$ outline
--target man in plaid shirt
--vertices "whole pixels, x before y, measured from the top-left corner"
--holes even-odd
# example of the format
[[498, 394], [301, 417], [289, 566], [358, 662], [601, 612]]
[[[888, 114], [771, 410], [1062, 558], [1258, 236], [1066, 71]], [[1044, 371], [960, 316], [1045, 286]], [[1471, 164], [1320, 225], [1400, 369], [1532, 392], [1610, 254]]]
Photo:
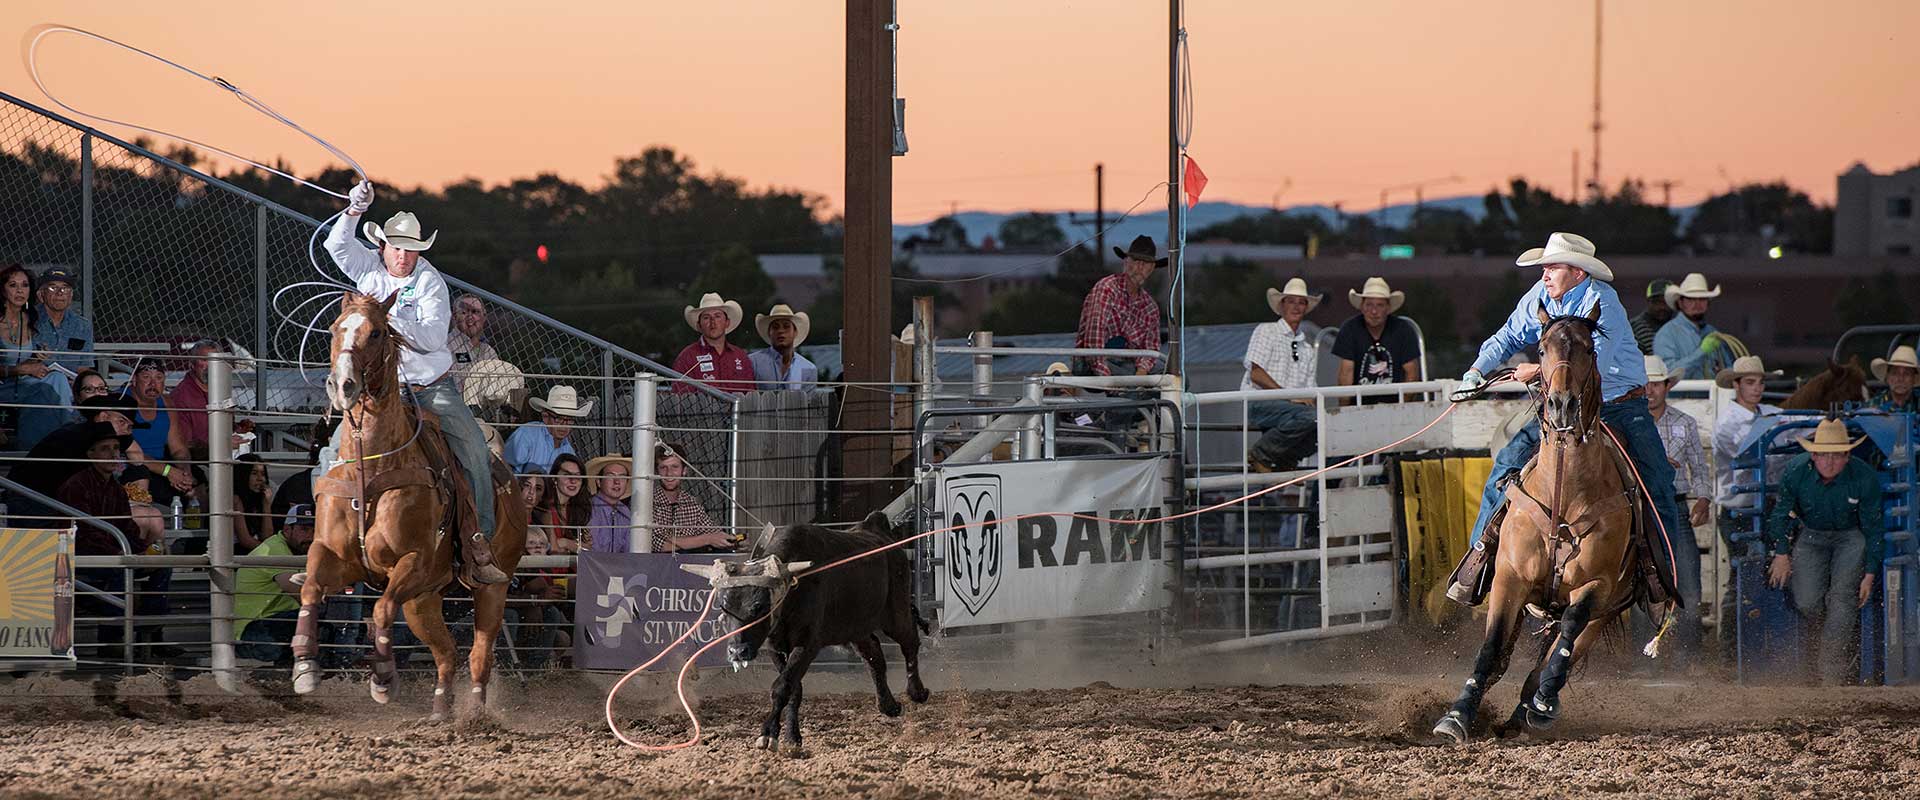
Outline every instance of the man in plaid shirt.
[[701, 502], [686, 489], [682, 480], [688, 466], [675, 449], [664, 445], [656, 448], [656, 469], [659, 479], [653, 499], [652, 551], [657, 553], [674, 552], [696, 552], [711, 553], [732, 552], [736, 546], [733, 538], [714, 524]]
[[[1313, 388], [1316, 384], [1317, 348], [1302, 329], [1304, 318], [1325, 296], [1310, 294], [1303, 278], [1291, 278], [1283, 289], [1267, 289], [1268, 306], [1280, 319], [1257, 326], [1252, 334], [1243, 363], [1246, 368], [1240, 390]], [[1247, 403], [1247, 430], [1261, 429], [1265, 432], [1249, 451], [1248, 460], [1257, 472], [1291, 468], [1314, 450], [1317, 426], [1310, 401], [1268, 400]]]
[[1685, 607], [1676, 630], [1676, 664], [1684, 668], [1688, 659], [1698, 650], [1701, 634], [1700, 623], [1701, 573], [1699, 546], [1692, 527], [1705, 524], [1710, 513], [1713, 488], [1696, 419], [1667, 403], [1668, 393], [1680, 376], [1671, 374], [1663, 359], [1657, 356], [1644, 356], [1648, 379], [1646, 386], [1647, 405], [1675, 475], [1673, 486], [1676, 508], [1689, 509], [1688, 515], [1678, 517], [1681, 529], [1667, 532], [1673, 541], [1672, 553], [1678, 589]]
[[[1127, 250], [1113, 249], [1123, 262], [1123, 272], [1097, 280], [1084, 302], [1075, 347], [1082, 348], [1139, 349], [1157, 350], [1160, 346], [1158, 305], [1143, 287], [1153, 271], [1167, 264], [1168, 258], [1157, 255], [1157, 249], [1150, 236], [1136, 237]], [[1075, 358], [1076, 374], [1113, 376], [1115, 367], [1127, 358]], [[1155, 370], [1161, 359], [1151, 357], [1134, 358], [1134, 375], [1146, 375]]]

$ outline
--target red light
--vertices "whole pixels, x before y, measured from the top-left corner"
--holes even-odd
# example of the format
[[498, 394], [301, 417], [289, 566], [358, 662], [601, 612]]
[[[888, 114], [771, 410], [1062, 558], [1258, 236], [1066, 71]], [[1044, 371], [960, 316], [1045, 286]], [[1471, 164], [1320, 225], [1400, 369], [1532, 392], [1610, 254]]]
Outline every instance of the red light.
[[536, 247], [536, 257], [538, 261], [544, 264], [548, 261], [549, 255], [549, 250], [547, 246], [543, 244]]

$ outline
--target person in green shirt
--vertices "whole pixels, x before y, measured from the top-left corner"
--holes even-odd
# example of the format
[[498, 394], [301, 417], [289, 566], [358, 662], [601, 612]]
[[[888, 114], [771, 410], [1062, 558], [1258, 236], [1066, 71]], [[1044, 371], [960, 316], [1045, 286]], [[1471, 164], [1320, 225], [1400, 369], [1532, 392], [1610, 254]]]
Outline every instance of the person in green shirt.
[[1916, 381], [1920, 376], [1920, 358], [1914, 347], [1902, 345], [1895, 349], [1888, 359], [1875, 358], [1870, 365], [1875, 378], [1886, 383], [1886, 388], [1872, 398], [1869, 404], [1893, 413], [1903, 412], [1920, 413], [1920, 395], [1915, 392]]
[[[236, 571], [234, 610], [235, 620], [236, 656], [291, 665], [290, 644], [297, 620], [300, 587], [292, 580], [298, 568], [246, 567]], [[305, 555], [314, 535], [313, 507], [307, 504], [295, 504], [288, 510], [281, 533], [269, 537], [250, 552], [250, 556], [274, 556]]]
[[[1821, 628], [1817, 673], [1821, 682], [1831, 685], [1843, 683], [1851, 667], [1851, 653], [1859, 611], [1870, 599], [1876, 576], [1881, 570], [1884, 547], [1882, 489], [1878, 472], [1850, 453], [1864, 438], [1850, 441], [1845, 422], [1831, 417], [1819, 424], [1813, 437], [1798, 440], [1805, 452], [1787, 465], [1765, 526], [1765, 544], [1770, 555], [1769, 582], [1775, 588], [1791, 587], [1794, 605], [1809, 624], [1819, 619]], [[1791, 530], [1796, 521], [1800, 530], [1796, 537]]]

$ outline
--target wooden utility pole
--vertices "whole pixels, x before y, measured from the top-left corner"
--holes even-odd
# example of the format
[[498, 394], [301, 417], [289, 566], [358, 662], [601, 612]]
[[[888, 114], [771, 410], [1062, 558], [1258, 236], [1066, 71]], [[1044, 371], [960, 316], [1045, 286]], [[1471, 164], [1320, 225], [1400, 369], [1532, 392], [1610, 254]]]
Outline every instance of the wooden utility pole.
[[1605, 197], [1605, 189], [1601, 182], [1601, 135], [1603, 128], [1601, 111], [1602, 43], [1602, 0], [1595, 0], [1594, 17], [1595, 22], [1593, 116], [1591, 127], [1593, 136], [1592, 165], [1590, 179], [1592, 186], [1589, 196], [1596, 201]]
[[1176, 282], [1184, 279], [1182, 257], [1179, 239], [1181, 215], [1184, 208], [1183, 183], [1184, 166], [1181, 153], [1180, 82], [1181, 39], [1183, 27], [1183, 0], [1169, 0], [1169, 89], [1168, 94], [1169, 122], [1168, 234], [1166, 243], [1169, 259], [1167, 272], [1170, 328], [1166, 374], [1178, 374], [1181, 361], [1182, 336], [1184, 329], [1184, 286], [1176, 287]]
[[[889, 26], [892, 22], [892, 0], [846, 0], [845, 182], [843, 334], [842, 348], [845, 380], [855, 384], [844, 391], [844, 428], [861, 431], [887, 430], [892, 424], [892, 393], [881, 386], [893, 380], [889, 342], [891, 259], [891, 161], [893, 149], [893, 94]], [[886, 502], [884, 479], [892, 473], [891, 436], [862, 433], [844, 438], [842, 475], [873, 480], [849, 482], [839, 519], [856, 519]]]
[[[1096, 163], [1094, 167], [1095, 183], [1095, 208], [1092, 222], [1095, 232], [1095, 245], [1094, 252], [1100, 264], [1105, 264], [1105, 238], [1106, 220], [1104, 212], [1104, 163]], [[1088, 220], [1076, 213], [1068, 212], [1069, 223], [1076, 225], [1086, 224]]]

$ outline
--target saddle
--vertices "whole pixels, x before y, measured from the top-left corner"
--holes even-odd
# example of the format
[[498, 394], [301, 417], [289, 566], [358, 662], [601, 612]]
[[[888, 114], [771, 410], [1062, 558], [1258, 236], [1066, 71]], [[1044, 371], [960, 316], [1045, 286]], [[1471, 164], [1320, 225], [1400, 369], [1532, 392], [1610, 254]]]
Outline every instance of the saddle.
[[[420, 432], [415, 443], [428, 465], [381, 469], [378, 462], [353, 462], [337, 464], [314, 482], [315, 496], [332, 496], [348, 500], [356, 512], [356, 536], [361, 542], [361, 561], [369, 568], [364, 540], [368, 523], [375, 515], [380, 498], [389, 491], [408, 486], [429, 486], [435, 489], [440, 503], [455, 512], [443, 516], [439, 535], [453, 534], [456, 542], [465, 542], [478, 528], [478, 517], [469, 483], [460, 472], [460, 466], [444, 439], [437, 416], [430, 411], [412, 407], [411, 412], [419, 416]], [[495, 496], [515, 490], [515, 479], [510, 469], [498, 457], [491, 457], [490, 469]], [[357, 470], [368, 470], [363, 483]]]

